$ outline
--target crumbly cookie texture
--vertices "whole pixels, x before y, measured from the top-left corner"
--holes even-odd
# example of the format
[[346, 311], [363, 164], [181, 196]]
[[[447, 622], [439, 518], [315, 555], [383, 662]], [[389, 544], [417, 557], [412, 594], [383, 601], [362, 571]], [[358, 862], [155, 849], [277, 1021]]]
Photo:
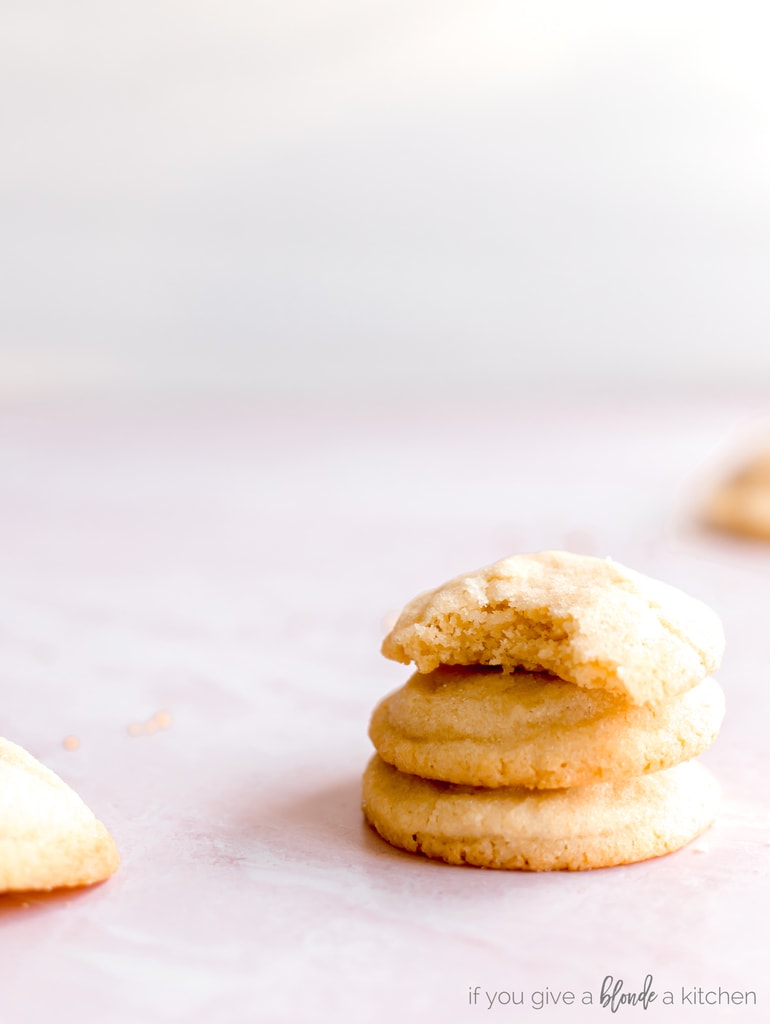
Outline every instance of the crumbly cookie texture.
[[366, 818], [384, 840], [399, 848], [458, 865], [525, 870], [578, 870], [632, 863], [675, 851], [702, 833], [714, 821], [719, 789], [709, 772], [697, 762], [687, 762], [667, 770], [626, 780], [565, 789], [536, 791], [520, 788], [478, 789], [427, 780], [397, 771], [375, 754], [365, 771], [363, 783], [363, 809]]
[[623, 695], [633, 703], [658, 702], [695, 685], [718, 667], [725, 646], [721, 620], [709, 607], [675, 588], [607, 559], [553, 551], [508, 557], [488, 567], [458, 577], [410, 601], [382, 645], [383, 655], [403, 663], [413, 662], [422, 674], [444, 665], [498, 665], [508, 670], [546, 671], [584, 688], [603, 688]]
[[709, 747], [717, 735], [725, 714], [724, 693], [712, 676], [683, 693], [656, 704], [633, 705], [619, 695], [600, 689], [588, 690], [551, 677], [526, 672], [443, 667], [428, 674], [415, 673], [405, 685], [381, 701], [373, 713], [369, 735], [382, 758], [403, 772], [458, 784], [489, 787], [518, 786], [537, 788], [563, 788], [658, 771], [695, 757]]
[[770, 540], [770, 450], [755, 457], [739, 471], [716, 487], [704, 511], [704, 519], [710, 525], [729, 532], [764, 540]]
[[4, 739], [0, 739], [0, 892], [50, 889], [87, 885], [104, 880], [117, 870], [119, 858], [114, 842], [104, 826], [70, 787], [22, 748]]

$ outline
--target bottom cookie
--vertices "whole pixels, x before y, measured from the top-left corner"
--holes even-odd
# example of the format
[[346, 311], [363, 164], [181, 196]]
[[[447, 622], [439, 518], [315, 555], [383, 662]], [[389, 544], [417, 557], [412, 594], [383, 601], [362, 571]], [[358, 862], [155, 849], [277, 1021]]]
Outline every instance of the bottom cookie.
[[399, 848], [458, 865], [538, 871], [590, 869], [632, 863], [673, 852], [697, 837], [714, 822], [718, 799], [718, 785], [706, 768], [691, 761], [657, 773], [567, 789], [534, 791], [518, 787], [487, 789], [437, 782], [402, 773], [374, 755], [363, 775], [363, 807], [365, 817], [384, 840]]

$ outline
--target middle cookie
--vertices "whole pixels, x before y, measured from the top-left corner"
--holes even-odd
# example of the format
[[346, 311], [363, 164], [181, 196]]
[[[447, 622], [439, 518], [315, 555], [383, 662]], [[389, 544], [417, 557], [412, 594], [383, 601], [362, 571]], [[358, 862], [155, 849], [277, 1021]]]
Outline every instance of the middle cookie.
[[571, 787], [658, 771], [695, 757], [709, 747], [717, 735], [725, 713], [724, 695], [716, 679], [709, 677], [691, 689], [657, 704], [631, 705], [621, 696], [602, 689], [589, 690], [544, 674], [521, 672], [507, 673], [496, 669], [442, 667], [428, 674], [416, 673], [403, 687], [382, 700], [373, 713], [369, 734], [381, 758], [401, 771], [427, 778], [464, 785], [489, 787], [518, 786], [547, 789]]

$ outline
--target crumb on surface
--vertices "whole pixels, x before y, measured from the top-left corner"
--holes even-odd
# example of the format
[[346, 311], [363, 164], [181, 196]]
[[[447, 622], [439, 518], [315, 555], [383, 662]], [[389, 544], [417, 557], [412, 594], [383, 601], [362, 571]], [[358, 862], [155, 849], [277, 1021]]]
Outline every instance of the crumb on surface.
[[132, 736], [151, 735], [161, 730], [170, 728], [172, 723], [172, 716], [170, 712], [166, 710], [160, 710], [144, 722], [138, 722], [130, 723], [127, 728], [128, 735]]
[[78, 750], [80, 746], [80, 742], [79, 738], [73, 735], [67, 735], [62, 741], [62, 745], [65, 750], [72, 751]]

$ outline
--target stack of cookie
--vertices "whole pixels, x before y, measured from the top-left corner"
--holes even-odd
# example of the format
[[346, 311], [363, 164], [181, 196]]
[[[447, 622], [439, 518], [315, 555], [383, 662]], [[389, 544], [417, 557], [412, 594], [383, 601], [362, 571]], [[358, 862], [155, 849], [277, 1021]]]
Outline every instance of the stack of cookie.
[[710, 673], [718, 667], [725, 643], [717, 614], [684, 593], [613, 562], [559, 551], [510, 557], [419, 596], [406, 607], [382, 646], [385, 656], [417, 666], [417, 674], [375, 708], [369, 732], [377, 751], [363, 775], [363, 810], [368, 821], [391, 845], [456, 864], [527, 870], [582, 869], [634, 862], [677, 850], [705, 830], [714, 820], [719, 790], [708, 770], [692, 760], [714, 742], [724, 715], [724, 696]]

